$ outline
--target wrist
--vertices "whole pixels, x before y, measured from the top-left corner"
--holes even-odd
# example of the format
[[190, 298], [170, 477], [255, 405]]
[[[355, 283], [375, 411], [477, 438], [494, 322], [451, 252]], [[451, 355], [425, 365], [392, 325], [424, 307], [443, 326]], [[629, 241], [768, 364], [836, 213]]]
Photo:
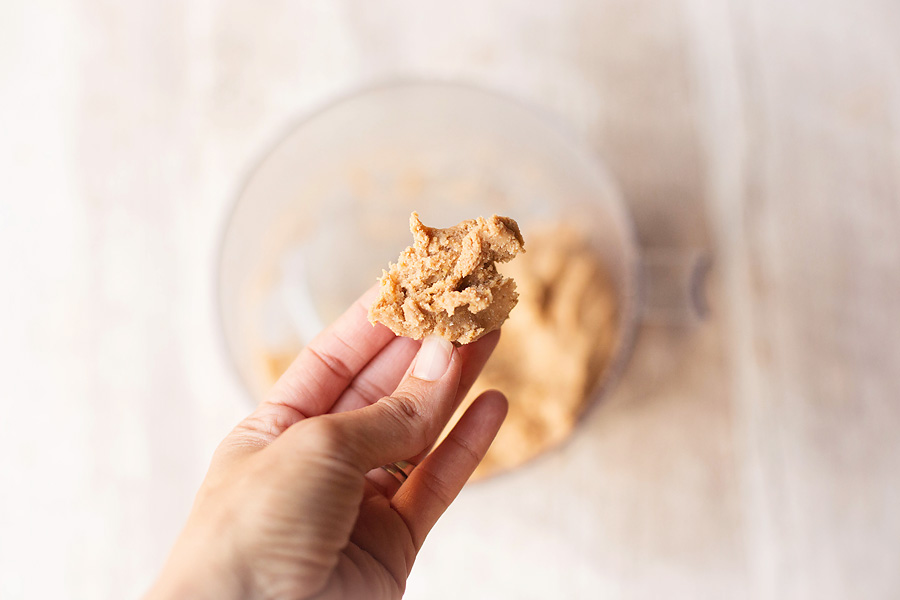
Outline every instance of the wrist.
[[219, 549], [183, 535], [176, 544], [159, 577], [144, 600], [190, 599], [195, 600], [242, 600], [248, 597], [241, 575], [240, 569], [232, 568], [229, 561], [216, 556]]
[[144, 600], [172, 600], [176, 599], [209, 600], [217, 599], [230, 600], [237, 600], [244, 597], [239, 593], [238, 589], [224, 582], [213, 580], [202, 580], [197, 578], [196, 573], [186, 574], [172, 574], [164, 572], [156, 582]]

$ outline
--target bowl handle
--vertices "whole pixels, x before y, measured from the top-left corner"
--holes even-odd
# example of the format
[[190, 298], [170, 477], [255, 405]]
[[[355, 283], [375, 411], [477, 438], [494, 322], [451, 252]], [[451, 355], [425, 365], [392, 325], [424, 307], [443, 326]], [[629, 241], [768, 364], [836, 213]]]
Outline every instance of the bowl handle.
[[646, 248], [642, 253], [640, 273], [641, 287], [640, 315], [642, 322], [681, 327], [691, 327], [705, 320], [710, 312], [706, 291], [706, 280], [712, 265], [712, 259], [706, 251], [699, 249], [662, 248]]

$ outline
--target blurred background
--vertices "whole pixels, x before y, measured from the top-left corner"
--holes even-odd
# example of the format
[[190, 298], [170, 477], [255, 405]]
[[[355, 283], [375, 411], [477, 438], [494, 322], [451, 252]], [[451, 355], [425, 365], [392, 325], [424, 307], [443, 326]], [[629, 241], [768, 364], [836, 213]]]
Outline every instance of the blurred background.
[[0, 598], [123, 598], [140, 596], [156, 575], [186, 515], [215, 445], [254, 404], [225, 342], [220, 313], [220, 253], [235, 201], [261, 161], [303, 118], [351, 91], [397, 79], [456, 81], [489, 89], [533, 107], [603, 160], [633, 219], [638, 246], [679, 255], [701, 248], [715, 264], [706, 285], [710, 315], [700, 323], [643, 322], [618, 385], [590, 408], [567, 441], [524, 466], [468, 487], [432, 533], [409, 581], [408, 598], [896, 598], [900, 590], [900, 243], [900, 4], [892, 0], [759, 1], [656, 0], [293, 2], [144, 2], [5, 0], [0, 6], [0, 386]]

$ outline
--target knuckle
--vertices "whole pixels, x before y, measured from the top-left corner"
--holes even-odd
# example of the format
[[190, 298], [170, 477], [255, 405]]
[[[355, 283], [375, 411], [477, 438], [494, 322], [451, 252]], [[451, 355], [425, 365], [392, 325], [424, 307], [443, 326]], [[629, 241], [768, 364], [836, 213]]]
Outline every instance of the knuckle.
[[384, 388], [376, 382], [368, 380], [364, 377], [360, 377], [353, 381], [350, 387], [352, 389], [369, 404], [376, 400], [389, 394], [390, 390]]
[[445, 438], [445, 443], [453, 444], [462, 455], [464, 461], [474, 467], [478, 465], [481, 462], [482, 456], [470, 443], [459, 436], [452, 433]]
[[423, 470], [420, 476], [420, 482], [434, 497], [441, 506], [449, 506], [452, 502], [455, 496], [452, 490], [452, 486], [432, 470]]
[[316, 360], [335, 377], [342, 381], [351, 381], [356, 371], [344, 360], [338, 356], [322, 349], [317, 349], [312, 345], [305, 347], [304, 351]]
[[341, 431], [335, 420], [322, 416], [304, 420], [295, 424], [292, 429], [300, 444], [306, 449], [329, 454], [336, 452], [341, 446]]
[[386, 407], [396, 413], [398, 417], [408, 421], [414, 421], [422, 418], [423, 412], [420, 400], [412, 396], [401, 394], [395, 394], [393, 395], [384, 397], [381, 401]]
[[407, 435], [425, 438], [425, 428], [423, 424], [427, 420], [425, 411], [420, 401], [414, 397], [400, 394], [383, 397], [379, 402], [382, 407], [382, 411], [400, 427]]
[[290, 461], [294, 466], [301, 464], [307, 467], [316, 467], [327, 466], [327, 470], [334, 475], [338, 473], [349, 474], [356, 473], [360, 441], [358, 435], [354, 434], [352, 428], [345, 427], [338, 415], [322, 415], [296, 423], [284, 434], [293, 438], [284, 445], [296, 460]]

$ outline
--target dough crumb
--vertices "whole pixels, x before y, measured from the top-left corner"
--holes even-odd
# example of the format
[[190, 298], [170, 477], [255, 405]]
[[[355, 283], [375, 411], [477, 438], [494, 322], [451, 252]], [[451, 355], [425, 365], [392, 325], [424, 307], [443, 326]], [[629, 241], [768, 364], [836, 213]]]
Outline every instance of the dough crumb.
[[516, 280], [520, 297], [516, 311], [504, 325], [500, 341], [477, 381], [445, 430], [445, 435], [478, 395], [488, 389], [500, 389], [509, 398], [509, 410], [504, 424], [473, 477], [480, 478], [513, 468], [554, 446], [570, 435], [580, 416], [593, 399], [618, 346], [618, 303], [614, 284], [601, 257], [583, 232], [567, 222], [529, 227], [529, 253], [502, 268], [504, 274]]
[[517, 223], [512, 218], [496, 216], [467, 220], [446, 229], [426, 227], [414, 211], [409, 221], [414, 242], [380, 278], [380, 294], [369, 310], [369, 321], [382, 323], [398, 335], [420, 339], [432, 334], [459, 344], [467, 344], [500, 327], [518, 301], [515, 282], [497, 271], [496, 263], [507, 262], [524, 250], [524, 242]]

